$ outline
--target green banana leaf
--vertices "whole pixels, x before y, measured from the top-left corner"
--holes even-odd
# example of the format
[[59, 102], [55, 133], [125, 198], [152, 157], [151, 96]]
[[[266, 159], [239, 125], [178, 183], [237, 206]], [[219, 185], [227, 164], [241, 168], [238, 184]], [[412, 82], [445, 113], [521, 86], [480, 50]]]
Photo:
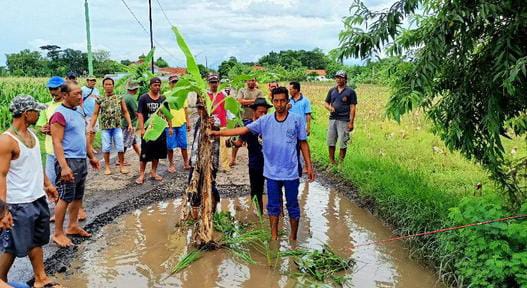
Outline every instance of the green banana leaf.
[[230, 96], [229, 96], [225, 98], [225, 104], [224, 106], [226, 110], [237, 116], [238, 116], [241, 110], [241, 105], [234, 97]]
[[168, 107], [169, 104], [166, 102], [164, 102], [159, 109], [160, 112], [164, 115], [166, 119], [171, 120], [173, 119], [173, 115], [170, 113], [170, 109]]
[[153, 114], [147, 122], [148, 124], [146, 131], [143, 138], [146, 141], [154, 141], [158, 139], [164, 131], [164, 129], [169, 126], [168, 125], [167, 121], [162, 117], [157, 114]]
[[[188, 73], [195, 79], [199, 86], [204, 88], [205, 84], [202, 78], [197, 65], [194, 57], [181, 33], [177, 27], [173, 25], [172, 29], [176, 37], [177, 42], [179, 47], [185, 56], [186, 60], [187, 68]], [[201, 80], [202, 81], [198, 81], [198, 79]]]
[[243, 127], [244, 125], [241, 119], [242, 118], [237, 118], [233, 119], [228, 119], [227, 124], [227, 129], [232, 129], [238, 127]]

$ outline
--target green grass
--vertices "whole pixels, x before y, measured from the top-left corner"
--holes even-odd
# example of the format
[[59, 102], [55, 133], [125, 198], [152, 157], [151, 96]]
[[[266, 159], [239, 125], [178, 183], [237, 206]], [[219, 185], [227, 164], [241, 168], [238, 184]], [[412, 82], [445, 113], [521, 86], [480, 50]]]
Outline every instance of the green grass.
[[[488, 173], [478, 165], [464, 158], [458, 153], [448, 151], [440, 139], [431, 132], [431, 125], [423, 115], [423, 111], [416, 111], [404, 117], [400, 124], [385, 118], [384, 111], [389, 95], [387, 88], [373, 85], [359, 85], [357, 89], [358, 101], [355, 128], [345, 161], [340, 166], [326, 169], [352, 183], [359, 190], [358, 195], [361, 200], [367, 200], [382, 219], [393, 227], [396, 234], [405, 235], [441, 228], [449, 224], [449, 209], [458, 206], [464, 197], [482, 199], [486, 196], [498, 195], [498, 189], [489, 178]], [[306, 84], [302, 88], [303, 92], [313, 102], [314, 121], [309, 142], [314, 162], [323, 170], [329, 165], [326, 140], [328, 113], [323, 107], [324, 100], [330, 85]], [[445, 256], [440, 254], [440, 237], [432, 236], [413, 240], [407, 243], [431, 265], [438, 265]], [[506, 151], [511, 151], [513, 147], [525, 147], [521, 139], [505, 142]], [[481, 184], [482, 190], [476, 189]], [[518, 155], [525, 154], [522, 150]]]

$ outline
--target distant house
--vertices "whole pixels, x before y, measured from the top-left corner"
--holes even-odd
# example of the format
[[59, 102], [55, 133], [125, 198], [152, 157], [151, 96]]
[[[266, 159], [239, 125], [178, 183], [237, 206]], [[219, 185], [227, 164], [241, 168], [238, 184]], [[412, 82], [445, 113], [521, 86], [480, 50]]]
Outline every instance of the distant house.
[[262, 71], [266, 70], [266, 68], [262, 66], [258, 65], [253, 65], [252, 68], [253, 71]]
[[187, 69], [182, 67], [175, 67], [157, 68], [155, 65], [154, 70], [157, 71], [160, 75], [164, 76], [168, 76], [174, 74], [176, 74], [180, 76], [185, 74], [187, 73]]
[[328, 79], [326, 78], [327, 74], [327, 71], [323, 69], [316, 69], [312, 70], [306, 70], [306, 74], [308, 75], [308, 79], [310, 80], [319, 81], [329, 81], [332, 79]]

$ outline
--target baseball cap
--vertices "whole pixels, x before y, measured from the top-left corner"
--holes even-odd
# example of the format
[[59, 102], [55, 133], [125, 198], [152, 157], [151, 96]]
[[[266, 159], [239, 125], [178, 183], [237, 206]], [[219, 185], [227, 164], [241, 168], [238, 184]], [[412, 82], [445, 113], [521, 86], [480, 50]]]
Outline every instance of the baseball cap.
[[36, 101], [32, 96], [28, 95], [18, 95], [12, 99], [10, 104], [9, 107], [9, 111], [14, 115], [19, 115], [27, 111], [33, 110], [40, 111], [41, 111], [47, 108], [47, 106], [43, 104]]
[[57, 76], [53, 76], [48, 80], [47, 85], [48, 88], [54, 89], [59, 87], [65, 83], [65, 80], [61, 77]]
[[263, 106], [267, 108], [269, 108], [274, 107], [268, 103], [265, 98], [259, 97], [257, 98], [256, 98], [254, 103], [249, 106], [251, 108], [254, 110], [256, 110], [258, 106]]
[[174, 82], [179, 81], [179, 76], [176, 74], [172, 74], [174, 75], [170, 75], [168, 79], [168, 80], [170, 83]]
[[209, 76], [208, 74], [207, 81], [210, 82], [218, 82], [219, 80], [219, 75], [215, 74], [210, 74]]
[[150, 81], [150, 85], [155, 84], [153, 83], [157, 83], [161, 84], [162, 82], [160, 78], [158, 77], [153, 77]]
[[135, 90], [137, 89], [141, 87], [139, 86], [141, 86], [139, 82], [134, 80], [129, 80], [126, 84], [126, 86], [125, 86], [127, 90]]
[[67, 77], [68, 79], [77, 78], [77, 74], [75, 72], [71, 71], [67, 73]]
[[336, 72], [335, 77], [339, 77], [347, 79], [347, 73], [345, 71], [341, 70], [340, 70]]
[[92, 75], [90, 75], [85, 79], [90, 80], [96, 80], [96, 77]]

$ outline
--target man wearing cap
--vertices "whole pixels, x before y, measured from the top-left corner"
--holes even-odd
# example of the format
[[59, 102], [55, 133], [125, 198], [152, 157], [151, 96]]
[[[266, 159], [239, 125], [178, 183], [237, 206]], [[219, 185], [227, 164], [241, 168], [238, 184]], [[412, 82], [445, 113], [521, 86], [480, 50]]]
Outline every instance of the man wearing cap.
[[46, 109], [41, 111], [39, 118], [36, 124], [37, 127], [40, 127], [40, 132], [46, 135], [45, 138], [45, 151], [47, 155], [46, 160], [45, 169], [45, 173], [52, 183], [54, 183], [56, 179], [55, 170], [55, 163], [56, 159], [54, 155], [53, 148], [52, 140], [50, 132], [50, 127], [49, 122], [57, 107], [59, 107], [62, 103], [62, 94], [60, 88], [64, 83], [64, 79], [58, 76], [52, 76], [48, 81], [47, 86], [52, 97], [52, 101], [46, 103], [47, 107]]
[[[241, 88], [238, 92], [237, 97], [238, 101], [242, 106], [244, 110], [242, 117], [242, 121], [243, 120], [253, 119], [253, 115], [254, 111], [250, 107], [255, 101], [255, 99], [265, 97], [262, 91], [256, 87], [256, 78], [253, 77], [252, 79], [246, 81], [246, 88]], [[236, 160], [237, 154], [239, 147], [233, 147], [232, 152], [231, 159], [229, 165], [232, 166], [236, 165]]]
[[340, 148], [339, 162], [343, 161], [345, 157], [350, 133], [353, 130], [356, 110], [357, 98], [355, 91], [347, 85], [347, 74], [343, 71], [338, 71], [336, 74], [336, 86], [330, 89], [325, 100], [325, 108], [330, 112], [328, 132], [327, 135], [327, 142], [329, 149], [330, 164], [336, 165], [335, 154], [337, 143]]
[[[188, 146], [187, 139], [187, 132], [190, 132], [191, 128], [189, 119], [188, 106], [188, 101], [185, 101], [183, 108], [179, 109], [174, 109], [170, 108], [170, 112], [173, 117], [171, 121], [173, 131], [172, 135], [169, 134], [168, 127], [165, 132], [167, 139], [167, 152], [169, 165], [168, 172], [171, 173], [177, 172], [174, 161], [174, 149], [180, 148], [183, 160], [184, 170], [190, 170], [187, 147]], [[179, 75], [171, 75], [169, 78], [169, 85], [170, 89], [173, 89], [179, 80]]]
[[[137, 95], [138, 90], [140, 87], [140, 82], [133, 80], [129, 80], [126, 85], [127, 94], [123, 98], [124, 101], [134, 128], [138, 127], [137, 126], [137, 108], [138, 110]], [[127, 121], [123, 116], [121, 120], [121, 125], [123, 133], [123, 139], [124, 151], [132, 147], [137, 155], [140, 156], [140, 148], [135, 135], [135, 130], [130, 132], [126, 127]], [[124, 166], [129, 165], [125, 160]]]
[[[217, 106], [215, 110], [211, 113], [214, 115], [220, 120], [220, 129], [225, 129], [227, 125], [227, 111], [224, 105], [224, 100], [226, 96], [222, 91], [218, 91], [219, 83], [219, 74], [210, 74], [207, 79], [209, 86], [208, 96], [213, 102], [213, 107]], [[220, 141], [220, 150], [219, 155], [220, 161], [219, 165], [221, 169], [225, 171], [229, 171], [230, 169], [229, 149], [227, 147], [225, 141]]]
[[29, 256], [34, 271], [35, 279], [34, 287], [58, 287], [59, 285], [51, 281], [45, 273], [42, 246], [49, 244], [50, 230], [49, 222], [50, 214], [45, 194], [54, 203], [57, 199], [57, 191], [48, 178], [43, 172], [39, 141], [35, 134], [28, 128], [37, 122], [40, 111], [44, 110], [46, 106], [35, 101], [33, 97], [26, 95], [18, 95], [12, 101], [9, 108], [13, 118], [11, 127], [0, 136], [0, 201], [7, 203], [9, 211], [1, 218], [1, 226], [5, 229], [2, 233], [1, 237], [3, 241], [2, 249], [4, 253], [0, 257], [0, 278], [6, 282], [8, 273], [16, 257], [22, 257]]
[[272, 99], [276, 112], [264, 116], [244, 127], [218, 131], [208, 132], [213, 136], [229, 136], [244, 135], [250, 133], [261, 135], [264, 159], [264, 173], [267, 183], [268, 202], [267, 206], [270, 222], [272, 239], [277, 241], [279, 219], [282, 209], [282, 187], [285, 191], [286, 205], [288, 211], [291, 229], [289, 239], [296, 242], [300, 213], [300, 209], [298, 201], [298, 195], [299, 181], [297, 148], [299, 145], [304, 157], [309, 181], [313, 181], [315, 177], [311, 161], [305, 126], [305, 121], [302, 116], [289, 112], [287, 108], [289, 100], [287, 87], [279, 87], [272, 90]]
[[[136, 181], [137, 184], [143, 184], [145, 179], [145, 170], [148, 162], [152, 162], [152, 169], [150, 173], [151, 178], [157, 181], [161, 181], [163, 178], [157, 174], [157, 168], [159, 163], [159, 159], [165, 159], [167, 156], [167, 150], [166, 137], [164, 133], [162, 133], [159, 138], [153, 141], [145, 141], [143, 138], [141, 142], [140, 167], [140, 174]], [[146, 129], [145, 124], [151, 116], [155, 114], [165, 100], [165, 97], [160, 93], [161, 87], [161, 78], [155, 77], [150, 80], [150, 91], [140, 96], [138, 106], [138, 123], [140, 132], [142, 137], [144, 136]], [[170, 120], [168, 121], [169, 129], [169, 134], [173, 133]]]
[[[87, 77], [87, 84], [81, 88], [82, 94], [82, 111], [84, 115], [87, 128], [87, 136], [90, 143], [92, 145], [95, 138], [95, 135], [98, 129], [98, 123], [91, 129], [93, 127], [89, 127], [94, 110], [96, 101], [100, 95], [99, 90], [95, 87], [96, 83], [96, 77], [91, 75]], [[95, 153], [97, 151], [92, 151]]]
[[77, 74], [75, 72], [71, 71], [67, 73], [66, 79], [71, 81], [75, 83], [76, 85], [77, 83]]
[[[82, 98], [81, 90], [78, 85], [70, 81], [66, 81], [61, 87], [61, 91], [63, 94], [63, 104], [57, 108], [50, 121], [52, 138], [54, 150], [57, 161], [55, 165], [55, 169], [57, 176], [56, 182], [59, 193], [59, 200], [55, 208], [55, 231], [52, 239], [58, 246], [64, 248], [73, 245], [71, 241], [66, 235], [75, 235], [83, 237], [89, 237], [92, 235], [79, 226], [78, 219], [79, 210], [82, 204], [84, 194], [86, 177], [88, 172], [87, 167], [87, 157], [92, 168], [99, 169], [99, 162], [92, 152], [91, 145], [86, 136], [86, 127], [82, 113], [79, 111]], [[69, 222], [66, 231], [63, 226], [66, 212], [68, 210], [69, 218]]]

